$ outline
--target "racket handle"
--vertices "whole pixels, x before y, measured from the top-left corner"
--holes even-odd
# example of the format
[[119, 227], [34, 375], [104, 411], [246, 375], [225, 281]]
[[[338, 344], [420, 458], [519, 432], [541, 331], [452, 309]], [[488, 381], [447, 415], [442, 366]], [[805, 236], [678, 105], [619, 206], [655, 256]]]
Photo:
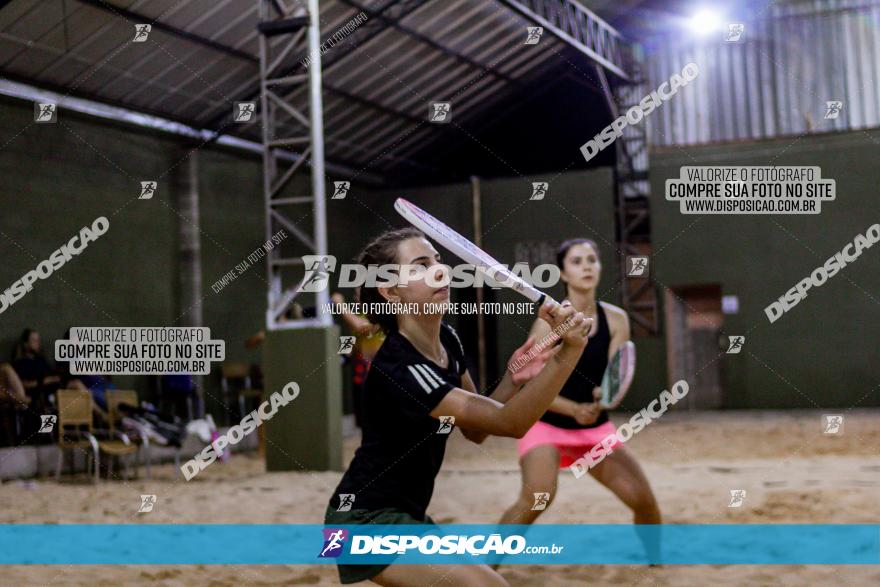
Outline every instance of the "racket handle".
[[[548, 302], [548, 301], [552, 303], [556, 306], [561, 305], [556, 300], [544, 293], [537, 290], [532, 290], [538, 294], [536, 299], [533, 300], [535, 305], [538, 309], [544, 304]], [[531, 296], [526, 296], [530, 297], [531, 300]]]
[[548, 295], [519, 279], [519, 282], [514, 284], [511, 288], [519, 293], [529, 299], [539, 308], [545, 303], [549, 301], [558, 306], [558, 302]]

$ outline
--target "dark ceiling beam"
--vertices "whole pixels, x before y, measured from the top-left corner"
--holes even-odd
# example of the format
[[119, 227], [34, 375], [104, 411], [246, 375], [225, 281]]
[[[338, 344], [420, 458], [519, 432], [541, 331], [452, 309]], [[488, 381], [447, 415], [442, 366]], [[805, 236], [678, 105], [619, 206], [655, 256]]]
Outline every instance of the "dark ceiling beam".
[[[156, 29], [177, 37], [255, 64], [259, 64], [259, 58], [247, 53], [151, 18], [145, 15], [109, 4], [103, 0], [75, 0], [81, 3], [126, 19], [135, 24], [150, 24]], [[394, 5], [398, 0], [390, 0], [377, 10], [367, 9], [355, 3], [351, 3], [353, 7], [366, 13], [371, 17], [378, 19], [384, 26], [374, 32], [371, 39], [391, 26], [427, 43], [449, 55], [465, 61], [475, 67], [485, 70], [485, 67], [445, 48], [420, 34], [403, 27], [396, 21], [384, 16], [383, 13]], [[385, 114], [420, 124], [422, 120], [403, 112], [398, 111], [324, 83], [323, 89], [342, 98]], [[214, 130], [214, 139], [223, 133], [215, 126], [224, 122], [228, 114], [223, 114], [213, 119], [205, 126]], [[397, 18], [402, 18], [425, 3], [415, 2]], [[254, 100], [259, 94], [259, 89], [249, 94], [242, 101]], [[419, 162], [404, 160], [410, 165], [423, 166]], [[492, 74], [500, 76], [501, 74], [487, 70]], [[351, 52], [339, 52], [345, 56]], [[206, 145], [214, 141], [208, 140]], [[0, 0], [1, 3], [10, 0]]]
[[[78, 90], [73, 91], [68, 87], [34, 80], [0, 69], [0, 78], [30, 87], [37, 91], [42, 90], [69, 97], [88, 101], [100, 106], [108, 106], [143, 116], [149, 116], [189, 128], [197, 132], [212, 133], [210, 141], [158, 126], [137, 122], [122, 118], [73, 109], [70, 110], [80, 116], [92, 116], [96, 120], [112, 124], [133, 125], [143, 128], [145, 132], [170, 133], [187, 146], [201, 149], [207, 147], [226, 132], [219, 134], [212, 130], [200, 127], [193, 121], [182, 119], [164, 112], [138, 108], [128, 104], [89, 94]], [[363, 165], [349, 164], [334, 157], [327, 157], [327, 170], [341, 175], [353, 173]], [[385, 183], [386, 179], [380, 175], [361, 171], [364, 181], [377, 185]], [[259, 142], [246, 137], [228, 134], [228, 136], [261, 146]], [[239, 150], [245, 148], [240, 146], [221, 144], [220, 149]], [[244, 151], [255, 157], [261, 156], [261, 151], [246, 149]], [[21, 100], [22, 96], [13, 96], [9, 98], [5, 95], [0, 94], [0, 99]]]
[[272, 6], [278, 15], [283, 16], [285, 15], [285, 9], [283, 5], [278, 1], [280, 0], [272, 0]]
[[407, 35], [460, 62], [510, 84], [518, 86], [518, 82], [512, 78], [471, 59], [464, 55], [455, 51], [408, 27], [401, 24], [398, 20], [393, 20], [382, 14], [376, 12], [368, 8], [353, 0], [338, 0], [342, 3], [350, 6], [365, 13], [371, 18], [376, 18], [385, 22], [390, 26]]
[[[239, 58], [255, 64], [259, 62], [258, 58], [238, 50], [166, 24], [159, 21], [153, 21], [147, 16], [107, 4], [101, 0], [77, 0], [77, 1], [123, 17], [137, 24], [151, 23], [155, 28], [184, 39]], [[390, 0], [377, 10], [367, 9], [356, 3], [349, 3], [353, 7], [380, 21], [384, 26], [374, 32], [370, 39], [390, 27], [394, 27], [431, 45], [449, 55], [464, 60], [473, 66], [505, 79], [510, 79], [481, 65], [440, 46], [422, 35], [403, 27], [396, 21], [383, 16], [384, 12], [393, 6], [398, 0]], [[407, 120], [419, 125], [423, 119], [393, 109], [353, 94], [324, 82], [322, 86], [323, 90], [355, 103], [387, 115]], [[203, 126], [213, 129], [216, 138], [222, 134], [216, 125], [222, 125], [225, 130], [228, 113], [224, 113], [212, 119]], [[402, 18], [422, 6], [425, 2], [414, 2], [397, 18]], [[259, 97], [259, 89], [251, 92], [239, 101], [250, 101]], [[410, 165], [421, 166], [419, 162], [406, 160]], [[352, 52], [339, 52], [343, 56]]]
[[310, 19], [307, 15], [276, 20], [272, 20], [258, 23], [258, 31], [266, 37], [271, 37], [298, 32], [300, 30], [309, 26]]
[[326, 91], [348, 100], [388, 115], [407, 120], [416, 124], [421, 124], [425, 120], [403, 112], [384, 106], [373, 101], [348, 92], [325, 83], [321, 87]]
[[[363, 36], [363, 31], [369, 31], [374, 33], [358, 43], [362, 45], [377, 36], [389, 27], [389, 23], [379, 20], [380, 25], [378, 29], [368, 21], [352, 33], [349, 43], [351, 43], [356, 35]], [[340, 56], [334, 60], [325, 60], [323, 56], [321, 64], [323, 76], [329, 68], [346, 57], [352, 55], [356, 51], [336, 51], [329, 54]], [[205, 126], [209, 128], [216, 128], [225, 124], [227, 113], [222, 113], [207, 121]], [[294, 65], [281, 73], [276, 77], [283, 77], [294, 75], [301, 66], [301, 60], [308, 54], [303, 54]], [[425, 4], [424, 0], [418, 0], [403, 8], [404, 12], [398, 18], [402, 18]], [[245, 102], [253, 101], [259, 98], [260, 90], [259, 86], [237, 100]], [[401, 2], [400, 0], [389, 0], [384, 4], [373, 11], [380, 15]], [[323, 86], [326, 90], [326, 77]]]
[[[347, 37], [346, 44], [353, 47], [364, 45], [388, 29], [391, 25], [387, 20], [377, 19], [368, 19]], [[382, 5], [371, 9], [377, 14], [384, 15], [394, 8], [394, 20], [400, 21], [428, 3], [423, 0], [389, 0]], [[357, 54], [355, 50], [328, 52], [326, 60], [322, 55], [322, 73], [340, 62]]]
[[195, 43], [230, 56], [253, 63], [258, 63], [258, 57], [245, 52], [214, 41], [154, 19], [145, 15], [112, 5], [103, 0], [75, 0], [80, 3], [124, 18], [135, 24], [149, 24], [154, 28], [179, 38]]

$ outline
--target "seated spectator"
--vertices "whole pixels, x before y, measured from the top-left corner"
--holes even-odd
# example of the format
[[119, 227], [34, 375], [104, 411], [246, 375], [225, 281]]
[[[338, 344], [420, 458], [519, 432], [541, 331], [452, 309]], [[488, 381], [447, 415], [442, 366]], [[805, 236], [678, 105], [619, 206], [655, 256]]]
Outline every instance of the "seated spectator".
[[42, 351], [40, 334], [34, 329], [25, 329], [22, 333], [14, 351], [12, 365], [26, 389], [30, 389], [48, 385], [56, 385], [60, 383], [60, 377], [54, 373], [48, 361]]
[[192, 375], [188, 374], [179, 374], [177, 375], [162, 375], [160, 378], [160, 389], [164, 400], [169, 401], [177, 413], [176, 408], [182, 399], [185, 401], [187, 406], [187, 422], [198, 417], [203, 413], [199, 398], [196, 389], [195, 381]]
[[[57, 364], [57, 371], [60, 375], [61, 387], [65, 389], [77, 389], [90, 391], [96, 408], [95, 411], [101, 417], [106, 418], [107, 404], [106, 402], [105, 391], [115, 389], [115, 386], [109, 378], [102, 375], [74, 375], [70, 373], [71, 361], [59, 361]], [[70, 329], [68, 329], [63, 336], [64, 340], [70, 340]]]
[[[30, 406], [30, 412], [36, 415], [55, 413], [54, 402], [54, 395], [60, 385], [60, 378], [54, 371], [42, 351], [40, 336], [38, 332], [32, 329], [24, 329], [14, 351], [12, 366], [20, 379], [25, 391], [33, 400]], [[30, 431], [34, 424], [34, 419], [29, 417], [22, 433], [27, 438], [32, 438], [31, 442], [38, 444], [52, 442], [50, 435], [32, 436]], [[35, 422], [40, 422], [38, 417]]]

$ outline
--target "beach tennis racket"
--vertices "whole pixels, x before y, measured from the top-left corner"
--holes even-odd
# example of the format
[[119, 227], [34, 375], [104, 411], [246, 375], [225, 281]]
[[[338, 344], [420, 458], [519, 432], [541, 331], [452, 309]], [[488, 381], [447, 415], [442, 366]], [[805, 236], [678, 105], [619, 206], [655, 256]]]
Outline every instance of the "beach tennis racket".
[[601, 391], [600, 406], [604, 409], [613, 409], [619, 406], [629, 389], [635, 372], [636, 358], [635, 344], [627, 340], [617, 351], [607, 366], [600, 387]]
[[558, 303], [550, 297], [535, 288], [508, 270], [505, 266], [448, 226], [417, 206], [402, 198], [397, 198], [394, 205], [395, 210], [412, 225], [468, 263], [473, 264], [477, 269], [494, 280], [499, 284], [514, 290], [540, 306], [544, 302], [548, 300]]

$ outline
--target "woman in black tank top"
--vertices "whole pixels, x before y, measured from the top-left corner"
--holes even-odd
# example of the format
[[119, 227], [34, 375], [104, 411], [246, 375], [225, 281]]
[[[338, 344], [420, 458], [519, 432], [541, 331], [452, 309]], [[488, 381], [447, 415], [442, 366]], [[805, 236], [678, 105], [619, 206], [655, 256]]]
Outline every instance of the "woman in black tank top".
[[[561, 390], [559, 396], [577, 403], [593, 403], [593, 389], [600, 385], [608, 362], [611, 337], [607, 316], [601, 304], [597, 304], [594, 321], [597, 325], [589, 338], [588, 344], [576, 366], [574, 371]], [[569, 415], [553, 411], [548, 411], [542, 416], [541, 421], [563, 429], [594, 428], [606, 423], [609, 419], [606, 411], [602, 410], [594, 422], [587, 424], [581, 424]]]
[[[555, 496], [559, 467], [566, 468], [601, 440], [616, 431], [606, 412], [598, 406], [599, 386], [609, 359], [630, 337], [628, 317], [621, 308], [596, 300], [596, 292], [601, 272], [597, 243], [588, 239], [573, 239], [563, 243], [557, 253], [557, 262], [567, 289], [566, 299], [585, 316], [594, 318], [588, 344], [574, 370], [547, 412], [519, 442], [522, 485], [518, 500], [502, 515], [501, 524], [531, 524], [549, 506]], [[611, 491], [633, 511], [635, 524], [661, 524], [661, 518], [655, 497], [641, 468], [624, 444], [617, 444], [604, 460], [588, 471], [592, 476]], [[539, 340], [549, 331], [536, 321], [530, 333]]]

